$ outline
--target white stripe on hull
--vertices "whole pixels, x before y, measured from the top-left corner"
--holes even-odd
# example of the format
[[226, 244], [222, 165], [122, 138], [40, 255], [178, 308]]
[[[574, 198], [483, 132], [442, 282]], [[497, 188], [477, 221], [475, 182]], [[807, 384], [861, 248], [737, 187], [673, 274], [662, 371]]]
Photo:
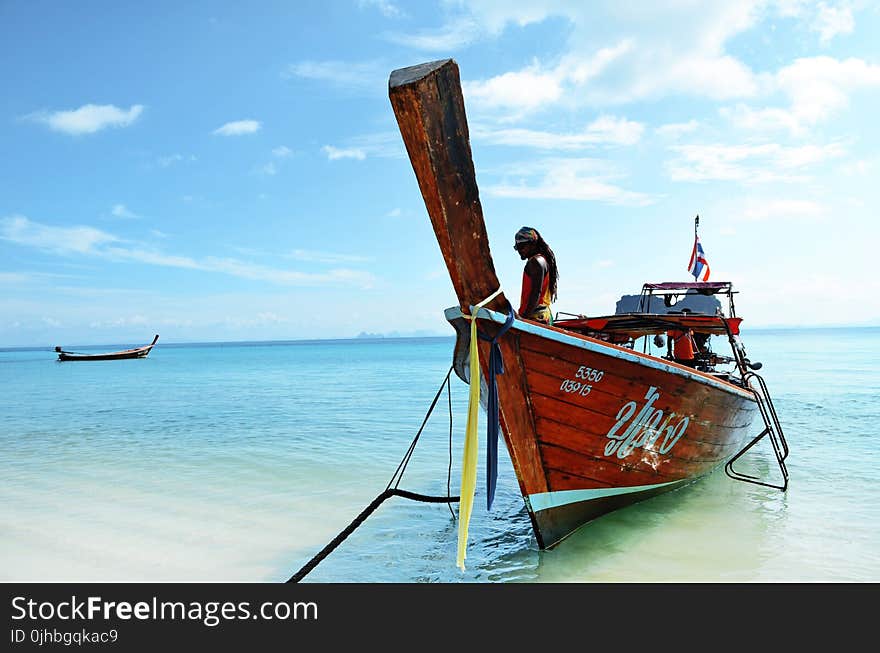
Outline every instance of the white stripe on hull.
[[553, 508], [557, 508], [565, 505], [625, 494], [648, 491], [673, 485], [685, 483], [696, 479], [689, 478], [665, 483], [627, 487], [619, 487], [560, 491], [531, 494], [528, 499], [533, 512], [537, 512]]

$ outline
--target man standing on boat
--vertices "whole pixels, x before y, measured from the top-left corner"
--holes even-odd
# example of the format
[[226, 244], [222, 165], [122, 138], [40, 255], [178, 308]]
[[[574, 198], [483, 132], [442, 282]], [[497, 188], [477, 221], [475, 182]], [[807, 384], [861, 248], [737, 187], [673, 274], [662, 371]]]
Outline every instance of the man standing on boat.
[[523, 276], [520, 307], [518, 312], [521, 317], [547, 324], [552, 324], [551, 304], [557, 297], [558, 270], [554, 253], [543, 239], [536, 229], [523, 226], [515, 235], [514, 249], [519, 253], [521, 259], [526, 260]]

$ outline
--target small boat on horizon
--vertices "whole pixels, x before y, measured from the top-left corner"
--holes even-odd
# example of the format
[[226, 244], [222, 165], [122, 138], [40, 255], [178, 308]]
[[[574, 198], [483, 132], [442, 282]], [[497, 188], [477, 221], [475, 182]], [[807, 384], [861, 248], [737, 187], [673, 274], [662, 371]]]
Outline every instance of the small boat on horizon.
[[[500, 288], [492, 259], [474, 170], [458, 66], [452, 58], [395, 70], [389, 77], [389, 97], [459, 304], [446, 310], [444, 315], [458, 333], [452, 362], [457, 375], [471, 386], [471, 407], [463, 461], [458, 564], [462, 567], [476, 471], [468, 465], [476, 463], [476, 428], [469, 430], [475, 395], [486, 410], [489, 430], [486, 451], [487, 502], [492, 506], [498, 426], [506, 444], [540, 550], [553, 547], [587, 523], [607, 513], [685, 485], [723, 466], [731, 478], [785, 490], [789, 482], [785, 464], [788, 448], [767, 389], [742, 345], [731, 282], [645, 283], [634, 309], [598, 317], [575, 315], [549, 325], [518, 316]], [[777, 485], [733, 469], [734, 462], [766, 436], [771, 442], [783, 479]], [[662, 348], [660, 338], [688, 330], [704, 344], [717, 335], [730, 343], [731, 356], [718, 356], [706, 345], [688, 364], [676, 359], [671, 348], [656, 354], [650, 345]], [[719, 304], [710, 311], [672, 310], [681, 299], [717, 296], [728, 298], [727, 315]], [[480, 377], [470, 379], [476, 365]], [[760, 434], [752, 425], [762, 422]]]
[[150, 344], [141, 347], [113, 352], [100, 353], [90, 354], [64, 351], [60, 346], [56, 346], [54, 351], [58, 353], [58, 361], [91, 361], [114, 360], [145, 358], [149, 353], [158, 340], [159, 336], [157, 333]]

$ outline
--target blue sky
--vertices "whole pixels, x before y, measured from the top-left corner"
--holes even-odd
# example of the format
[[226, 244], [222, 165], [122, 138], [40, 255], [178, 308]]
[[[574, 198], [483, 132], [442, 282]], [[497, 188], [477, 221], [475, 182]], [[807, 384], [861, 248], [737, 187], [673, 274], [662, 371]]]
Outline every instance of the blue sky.
[[868, 2], [722, 2], [404, 1], [71, 3], [0, 1], [0, 148], [0, 346], [148, 342], [155, 332], [166, 342], [354, 337], [360, 332], [452, 335], [441, 314], [456, 301], [388, 101], [387, 80], [392, 69], [451, 56], [460, 64], [477, 176], [496, 268], [509, 298], [519, 294], [522, 263], [511, 247], [514, 233], [523, 224], [538, 228], [556, 253], [560, 268], [558, 310], [595, 315], [613, 312], [616, 299], [650, 281], [686, 280], [696, 213], [712, 279], [733, 281], [744, 328], [787, 325], [880, 324], [880, 289], [875, 272], [880, 161], [880, 7]]

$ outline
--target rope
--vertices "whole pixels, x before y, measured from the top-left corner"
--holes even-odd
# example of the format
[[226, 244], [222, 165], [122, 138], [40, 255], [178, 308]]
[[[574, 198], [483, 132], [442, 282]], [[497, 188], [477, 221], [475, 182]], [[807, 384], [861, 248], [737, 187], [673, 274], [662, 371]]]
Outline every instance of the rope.
[[[411, 458], [418, 441], [429, 418], [435, 407], [444, 387], [448, 385], [449, 378], [454, 366], [451, 366], [447, 372], [443, 382], [437, 392], [426, 414], [418, 431], [388, 484], [386, 490], [390, 489], [393, 483], [395, 490], [398, 486], [402, 479], [403, 473]], [[450, 406], [450, 422], [451, 420], [451, 404]]]
[[436, 497], [419, 494], [394, 488], [396, 489], [387, 489], [374, 499], [354, 520], [314, 557], [288, 580], [287, 583], [298, 583], [369, 517], [384, 501], [393, 496], [398, 496], [417, 501], [429, 503], [447, 503], [453, 501], [458, 501], [458, 497]]
[[[393, 496], [397, 496], [416, 501], [428, 503], [447, 503], [454, 519], [455, 517], [451, 504], [459, 501], [459, 496], [449, 496], [449, 485], [451, 476], [452, 428], [452, 414], [451, 393], [449, 379], [454, 367], [450, 367], [427, 412], [417, 433], [400, 463], [391, 478], [385, 490], [374, 499], [354, 520], [317, 554], [298, 571], [285, 582], [290, 583], [298, 583], [350, 535], [386, 500]], [[425, 495], [399, 489], [399, 484], [425, 426], [437, 403], [445, 386], [449, 395], [450, 451], [450, 458], [447, 482], [447, 496], [442, 497]]]
[[[452, 409], [451, 396], [450, 377], [448, 373], [446, 379], [449, 417], [449, 437], [448, 441], [449, 445], [449, 452], [447, 478], [447, 496], [451, 496], [451, 479], [452, 467], [453, 445], [453, 430]], [[452, 508], [452, 503], [448, 502], [448, 507], [453, 520], [454, 522], [457, 518], [455, 513]]]

